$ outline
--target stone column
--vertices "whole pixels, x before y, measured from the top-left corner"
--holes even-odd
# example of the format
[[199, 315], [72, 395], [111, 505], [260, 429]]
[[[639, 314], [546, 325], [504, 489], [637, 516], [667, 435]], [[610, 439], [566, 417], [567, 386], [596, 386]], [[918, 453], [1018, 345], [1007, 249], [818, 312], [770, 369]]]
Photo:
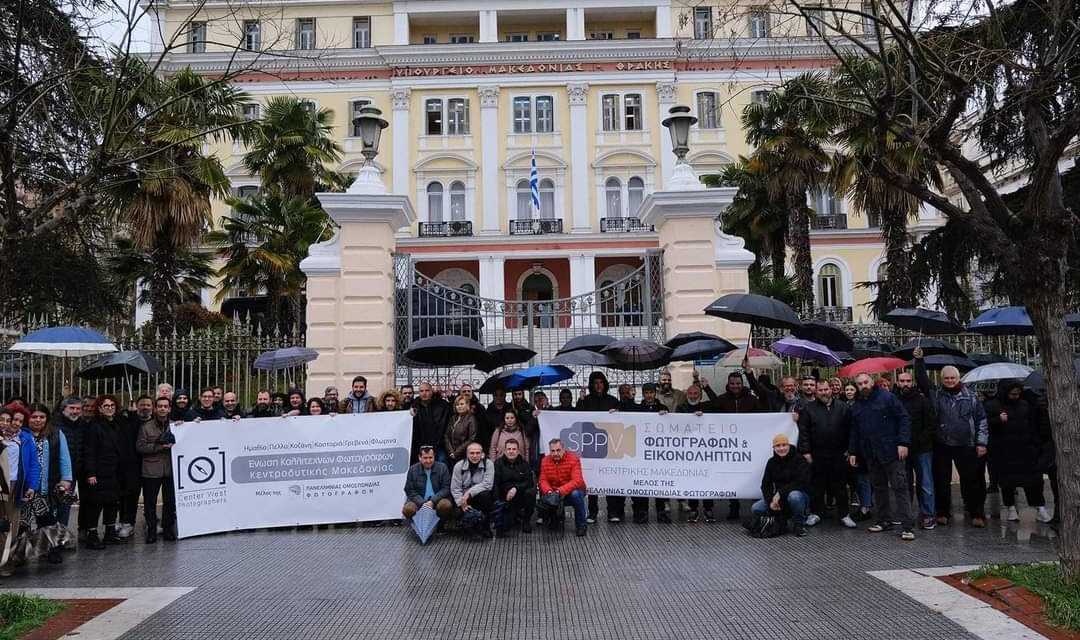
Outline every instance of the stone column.
[[499, 199], [499, 149], [506, 143], [498, 138], [498, 120], [499, 86], [481, 86], [478, 90], [480, 99], [481, 117], [481, 139], [482, 143], [481, 164], [482, 200], [482, 234], [499, 234], [501, 225]]
[[377, 175], [366, 175], [364, 170], [347, 193], [317, 193], [320, 203], [340, 227], [332, 240], [314, 245], [300, 267], [307, 276], [307, 346], [320, 352], [318, 359], [308, 365], [307, 392], [308, 397], [319, 396], [328, 384], [348, 389], [354, 375], [364, 375], [373, 394], [394, 386], [395, 310], [395, 279], [393, 257], [397, 229], [415, 222], [415, 214], [408, 197], [386, 194]]
[[661, 2], [656, 6], [655, 23], [656, 38], [672, 38], [672, 8], [669, 3]]
[[481, 10], [479, 13], [479, 42], [484, 43], [491, 43], [498, 42], [498, 31], [497, 10]]
[[585, 32], [584, 7], [566, 8], [566, 40], [585, 40]]
[[411, 99], [411, 88], [392, 88], [391, 93], [393, 115], [391, 127], [389, 131], [392, 142], [392, 168], [393, 192], [400, 194], [409, 193], [411, 136], [412, 132], [409, 126]]
[[[663, 189], [669, 188], [675, 160], [672, 150], [672, 143], [669, 131], [665, 127], [660, 127], [660, 135], [661, 183]], [[671, 106], [675, 106], [677, 83], [670, 81], [661, 81], [656, 83], [658, 102], [658, 113], [663, 115], [668, 113]], [[670, 14], [670, 6], [666, 9]]]
[[[569, 256], [571, 297], [587, 294], [596, 289], [595, 264], [595, 254], [589, 253], [574, 253]], [[593, 313], [587, 316], [574, 316], [574, 325], [593, 328], [597, 326], [597, 314], [599, 310], [599, 300], [595, 300], [594, 304]]]
[[408, 45], [410, 38], [410, 26], [408, 13], [403, 11], [394, 12], [394, 45]]
[[587, 124], [587, 100], [589, 85], [582, 83], [570, 83], [567, 87], [570, 109], [571, 144], [570, 155], [570, 174], [573, 217], [572, 224], [572, 233], [587, 233], [591, 231], [591, 221], [588, 196], [591, 172], [587, 150], [588, 129]]
[[504, 272], [505, 260], [503, 256], [488, 255], [479, 257], [479, 297], [500, 300], [505, 299], [505, 277]]

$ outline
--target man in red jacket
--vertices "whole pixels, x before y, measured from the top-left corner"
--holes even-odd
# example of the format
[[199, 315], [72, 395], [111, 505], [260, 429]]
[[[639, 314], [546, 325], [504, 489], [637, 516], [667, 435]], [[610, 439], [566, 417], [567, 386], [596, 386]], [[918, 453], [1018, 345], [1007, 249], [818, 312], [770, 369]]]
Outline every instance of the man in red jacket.
[[581, 537], [586, 534], [586, 485], [583, 478], [580, 460], [577, 455], [565, 450], [560, 439], [556, 438], [549, 441], [549, 454], [543, 458], [540, 469], [539, 486], [541, 495], [540, 504], [544, 519], [550, 529], [561, 529], [565, 504], [569, 504], [573, 507], [575, 516], [576, 536]]

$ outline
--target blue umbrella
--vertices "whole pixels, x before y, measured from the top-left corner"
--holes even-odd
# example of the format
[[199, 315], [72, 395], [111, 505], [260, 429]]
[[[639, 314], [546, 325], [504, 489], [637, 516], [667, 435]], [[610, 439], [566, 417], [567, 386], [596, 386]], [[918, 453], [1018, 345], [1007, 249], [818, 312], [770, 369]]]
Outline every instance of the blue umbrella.
[[302, 347], [290, 347], [264, 352], [257, 357], [253, 365], [256, 370], [275, 371], [303, 365], [318, 358], [318, 352], [313, 349]]
[[421, 544], [426, 544], [435, 531], [440, 520], [434, 509], [426, 505], [421, 507], [411, 519], [410, 526], [418, 537]]
[[571, 369], [560, 365], [541, 365], [513, 371], [507, 379], [507, 389], [512, 390], [529, 389], [539, 386], [548, 386], [571, 378], [575, 375]]
[[117, 351], [117, 347], [105, 336], [95, 330], [73, 326], [60, 326], [42, 329], [29, 333], [18, 342], [10, 347], [12, 351], [64, 357], [78, 357], [113, 352]]
[[1010, 335], [1025, 336], [1034, 335], [1033, 325], [1025, 307], [1021, 306], [1009, 306], [990, 309], [981, 313], [967, 325], [966, 330], [985, 335]]
[[841, 365], [842, 361], [826, 346], [810, 341], [791, 336], [787, 336], [776, 341], [771, 345], [771, 349], [778, 354], [788, 357], [815, 362], [831, 366]]

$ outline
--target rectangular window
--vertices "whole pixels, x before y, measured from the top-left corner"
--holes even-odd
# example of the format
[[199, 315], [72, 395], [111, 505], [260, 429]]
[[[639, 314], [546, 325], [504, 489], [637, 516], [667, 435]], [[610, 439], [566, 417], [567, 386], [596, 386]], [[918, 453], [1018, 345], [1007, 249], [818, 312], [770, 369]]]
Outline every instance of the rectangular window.
[[614, 39], [612, 32], [595, 32], [590, 33], [589, 40], [610, 40]]
[[437, 37], [434, 35], [423, 35], [423, 44], [428, 45], [433, 44], [437, 44]]
[[475, 36], [468, 34], [452, 34], [450, 37], [450, 44], [462, 44], [471, 43], [475, 42]]
[[712, 18], [712, 11], [711, 7], [696, 7], [694, 11], [694, 39], [709, 39], [713, 37]]
[[535, 105], [535, 115], [536, 121], [535, 131], [538, 133], [550, 133], [554, 131], [554, 104], [553, 97], [549, 96], [541, 96], [536, 98]]
[[301, 50], [312, 50], [316, 48], [316, 25], [315, 18], [301, 18], [297, 20], [296, 41], [296, 49]]
[[353, 17], [353, 48], [358, 49], [371, 48], [371, 24], [370, 17]]
[[529, 38], [528, 37], [528, 33], [508, 33], [507, 36], [507, 42], [527, 42]]
[[244, 34], [244, 39], [243, 46], [245, 50], [252, 51], [257, 51], [261, 49], [261, 26], [258, 20], [245, 20], [243, 24]]
[[559, 32], [537, 32], [537, 40], [546, 42], [553, 41], [560, 41], [561, 37]]
[[189, 53], [205, 53], [206, 49], [206, 22], [191, 22], [189, 27], [188, 38], [188, 44], [187, 48]]
[[630, 131], [642, 130], [643, 126], [642, 113], [642, 102], [640, 94], [629, 94], [624, 97], [625, 119], [625, 130]]
[[242, 109], [243, 120], [250, 121], [258, 120], [260, 116], [260, 105], [256, 103], [244, 103]]
[[351, 108], [350, 127], [352, 137], [360, 137], [361, 134], [359, 126], [356, 122], [356, 118], [359, 117], [361, 109], [371, 104], [370, 100], [363, 99], [361, 100], [355, 100], [351, 102]]
[[813, 193], [812, 207], [818, 216], [834, 216], [840, 213], [839, 201], [834, 192], [830, 189], [820, 189]]
[[532, 111], [531, 98], [527, 97], [515, 97], [513, 100], [513, 129], [515, 133], [531, 133], [532, 129]]
[[807, 26], [807, 36], [816, 36], [825, 34], [825, 23], [824, 10], [820, 7], [808, 7], [805, 9]]
[[603, 95], [602, 100], [603, 131], [616, 131], [620, 130], [620, 97], [617, 95]]
[[751, 104], [757, 104], [762, 105], [767, 103], [769, 95], [771, 92], [767, 90], [756, 90], [751, 92]]
[[878, 30], [877, 20], [875, 19], [874, 6], [872, 3], [863, 3], [862, 8], [862, 27], [863, 35], [869, 37], [876, 37]]
[[640, 39], [641, 37], [641, 32], [639, 31], [628, 31], [626, 35], [627, 40], [628, 39]]
[[698, 127], [701, 129], [714, 129], [718, 128], [717, 106], [717, 95], [712, 92], [702, 92], [697, 95]]
[[469, 131], [468, 120], [468, 100], [463, 98], [452, 98], [447, 101], [447, 133], [450, 135], [468, 135]]
[[769, 14], [765, 9], [757, 8], [750, 11], [748, 16], [749, 26], [749, 37], [757, 39], [768, 38], [770, 34], [770, 25]]
[[426, 113], [426, 135], [443, 135], [443, 101], [440, 99], [430, 99], [426, 101], [425, 111]]

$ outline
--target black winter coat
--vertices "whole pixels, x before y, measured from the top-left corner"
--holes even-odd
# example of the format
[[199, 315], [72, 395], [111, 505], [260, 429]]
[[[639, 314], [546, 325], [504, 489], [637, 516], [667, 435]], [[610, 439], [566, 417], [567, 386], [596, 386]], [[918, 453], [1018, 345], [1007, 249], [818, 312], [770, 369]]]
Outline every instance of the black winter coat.
[[798, 428], [798, 453], [827, 456], [833, 456], [847, 452], [850, 441], [851, 421], [850, 409], [846, 404], [834, 399], [828, 406], [817, 400], [811, 403], [807, 403], [799, 413]]
[[[1039, 457], [1044, 444], [1040, 436], [1036, 413], [1024, 398], [1014, 402], [994, 398], [985, 403], [989, 429], [988, 460], [998, 483], [1002, 485], [1022, 485], [1038, 482], [1041, 477], [1039, 466]], [[1002, 423], [1000, 415], [1003, 411], [1007, 413], [1007, 421]]]
[[518, 494], [530, 495], [536, 493], [536, 481], [530, 464], [523, 456], [519, 456], [511, 463], [504, 454], [495, 461], [494, 470], [495, 475], [494, 482], [495, 499], [505, 500], [506, 493], [512, 488], [517, 488]]
[[503, 403], [501, 407], [492, 402], [487, 407], [482, 413], [477, 416], [477, 439], [482, 445], [486, 452], [492, 437], [497, 428], [504, 424], [504, 415], [507, 410], [513, 410], [511, 402]]
[[119, 418], [110, 421], [100, 417], [90, 424], [84, 440], [84, 472], [87, 477], [96, 477], [96, 484], [88, 487], [92, 498], [100, 502], [115, 502], [130, 489], [126, 484], [129, 480], [127, 471], [133, 463], [134, 442], [129, 442], [129, 434], [123, 419]]
[[433, 398], [426, 405], [420, 401], [416, 401], [413, 406], [416, 412], [413, 421], [413, 428], [412, 459], [416, 459], [421, 446], [429, 446], [441, 449], [444, 445], [444, 439], [450, 416], [450, 405], [442, 399]]
[[748, 390], [744, 389], [741, 393], [735, 394], [730, 391], [726, 391], [711, 402], [714, 410], [719, 413], [750, 413], [762, 411], [764, 408], [757, 398]]
[[768, 503], [775, 494], [779, 493], [782, 505], [786, 505], [787, 495], [793, 491], [800, 491], [808, 495], [811, 481], [811, 468], [809, 463], [792, 448], [787, 456], [781, 457], [775, 454], [767, 461], [761, 485], [763, 499]]
[[576, 409], [580, 411], [608, 411], [619, 408], [619, 402], [615, 397], [608, 394], [596, 394], [592, 392], [577, 401]]
[[200, 404], [191, 409], [186, 420], [191, 421], [197, 418], [203, 421], [209, 421], [225, 419], [225, 410], [221, 407], [215, 404], [208, 409], [204, 408]]
[[901, 391], [897, 395], [907, 412], [911, 421], [912, 440], [910, 454], [916, 454], [928, 453], [933, 451], [937, 427], [937, 420], [933, 404], [928, 397], [916, 388], [906, 393]]
[[67, 442], [74, 478], [78, 479], [83, 477], [83, 443], [85, 435], [89, 427], [88, 423], [80, 419], [72, 421], [67, 419], [62, 413], [58, 415], [56, 423], [64, 435]]

